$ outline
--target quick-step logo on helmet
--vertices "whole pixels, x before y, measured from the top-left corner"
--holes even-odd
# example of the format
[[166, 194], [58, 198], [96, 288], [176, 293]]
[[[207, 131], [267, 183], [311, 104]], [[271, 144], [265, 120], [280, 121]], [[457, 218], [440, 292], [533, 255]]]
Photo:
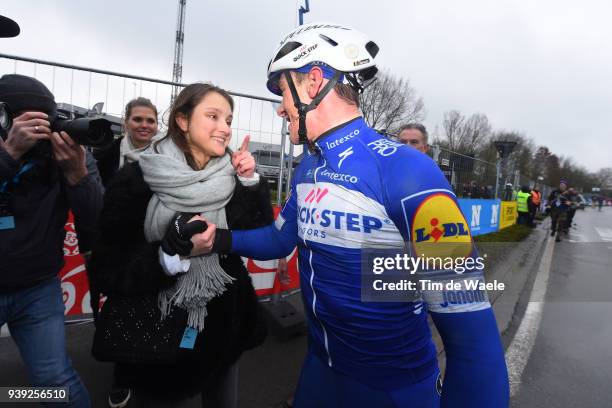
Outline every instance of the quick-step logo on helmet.
[[415, 255], [438, 256], [464, 257], [470, 255], [472, 248], [472, 240], [469, 228], [466, 221], [457, 204], [452, 198], [445, 194], [438, 193], [430, 195], [422, 201], [416, 210], [412, 221], [411, 234]]
[[292, 61], [296, 62], [303, 57], [307, 55], [311, 52], [317, 48], [318, 44], [315, 44], [309, 47], [303, 46], [299, 49], [299, 54], [294, 57]]

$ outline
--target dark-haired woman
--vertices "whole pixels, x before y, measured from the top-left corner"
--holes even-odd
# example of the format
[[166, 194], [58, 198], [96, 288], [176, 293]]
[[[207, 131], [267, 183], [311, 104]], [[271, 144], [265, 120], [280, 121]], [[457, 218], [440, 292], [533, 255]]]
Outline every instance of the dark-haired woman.
[[140, 161], [123, 166], [108, 190], [100, 222], [100, 236], [92, 257], [90, 272], [93, 282], [108, 298], [98, 318], [93, 350], [95, 358], [118, 362], [115, 377], [118, 386], [132, 389], [133, 395], [128, 406], [178, 406], [187, 398], [201, 393], [204, 407], [235, 407], [237, 403], [237, 361], [243, 351], [259, 345], [265, 337], [265, 327], [261, 320], [252, 283], [240, 257], [211, 255], [209, 246], [216, 227], [205, 228], [206, 221], [232, 228], [244, 229], [266, 225], [273, 220], [267, 183], [254, 172], [255, 161], [247, 150], [248, 136], [238, 152], [231, 154], [227, 148], [231, 138], [233, 100], [227, 92], [208, 83], [187, 86], [176, 98], [170, 113], [168, 134], [140, 155]]

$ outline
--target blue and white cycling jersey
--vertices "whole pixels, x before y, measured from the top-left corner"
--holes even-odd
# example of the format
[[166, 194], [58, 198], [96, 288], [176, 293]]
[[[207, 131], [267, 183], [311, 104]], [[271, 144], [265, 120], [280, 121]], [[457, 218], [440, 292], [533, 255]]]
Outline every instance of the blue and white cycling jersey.
[[[468, 243], [471, 249], [469, 228], [456, 202], [456, 198], [443, 174], [431, 159], [415, 149], [395, 142], [375, 132], [360, 117], [327, 132], [315, 141], [318, 152], [305, 152], [303, 160], [295, 171], [289, 198], [276, 221], [268, 230], [233, 231], [232, 251], [259, 259], [270, 259], [286, 255], [297, 244], [299, 252], [299, 268], [302, 294], [307, 315], [311, 349], [331, 367], [366, 384], [380, 388], [393, 388], [421, 380], [437, 370], [436, 352], [427, 321], [427, 310], [438, 317], [435, 324], [444, 326], [450, 315], [469, 315], [487, 320], [478, 328], [480, 337], [492, 336], [494, 344], [492, 353], [499, 364], [499, 337], [486, 293], [446, 293], [442, 291], [422, 291], [422, 301], [390, 302], [363, 302], [361, 298], [361, 257], [363, 249], [380, 248], [396, 248], [400, 251], [409, 243], [411, 252], [421, 253], [421, 245], [441, 243]], [[440, 331], [445, 341], [452, 338], [453, 329]], [[470, 279], [480, 280], [483, 275], [470, 275]]]

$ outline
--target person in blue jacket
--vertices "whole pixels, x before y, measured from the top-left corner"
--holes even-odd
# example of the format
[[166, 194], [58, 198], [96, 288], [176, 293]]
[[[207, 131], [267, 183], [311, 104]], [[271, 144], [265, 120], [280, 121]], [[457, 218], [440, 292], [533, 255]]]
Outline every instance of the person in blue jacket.
[[[424, 154], [380, 135], [368, 126], [359, 109], [359, 93], [376, 74], [377, 45], [361, 32], [339, 25], [329, 24], [309, 24], [298, 28], [284, 37], [268, 65], [268, 89], [283, 98], [277, 113], [288, 120], [291, 142], [305, 145], [305, 157], [295, 172], [288, 201], [274, 224], [254, 230], [234, 231], [219, 229], [208, 244], [212, 251], [234, 253], [259, 259], [272, 259], [286, 256], [298, 245], [300, 279], [309, 332], [309, 347], [295, 396], [294, 407], [506, 407], [509, 402], [508, 378], [503, 349], [494, 315], [484, 290], [470, 288], [465, 282], [483, 283], [483, 271], [462, 276], [464, 284], [457, 290], [423, 290], [415, 297], [397, 301], [368, 301], [362, 297], [362, 254], [373, 249], [393, 249], [417, 255], [448, 255], [466, 257], [475, 253], [469, 228], [446, 179], [433, 161]], [[428, 310], [442, 338], [446, 352], [446, 369], [442, 386], [435, 348], [427, 322]], [[460, 277], [454, 271], [443, 270], [427, 276], [442, 283]]]

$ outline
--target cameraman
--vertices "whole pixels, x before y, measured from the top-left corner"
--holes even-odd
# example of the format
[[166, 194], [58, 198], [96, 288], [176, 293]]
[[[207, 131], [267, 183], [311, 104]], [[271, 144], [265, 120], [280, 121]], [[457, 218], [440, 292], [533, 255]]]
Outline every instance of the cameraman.
[[564, 178], [560, 180], [559, 188], [552, 191], [548, 198], [548, 204], [551, 209], [551, 236], [556, 236], [556, 242], [560, 242], [562, 233], [568, 234], [567, 223], [568, 213], [571, 202], [569, 198], [568, 183]]
[[6, 323], [25, 363], [32, 386], [63, 386], [68, 388], [69, 403], [61, 406], [90, 407], [89, 395], [67, 354], [65, 339], [63, 295], [58, 274], [63, 265], [64, 226], [70, 209], [74, 212], [81, 253], [88, 251], [86, 238], [92, 236], [102, 203], [103, 189], [93, 157], [64, 132], [51, 132], [51, 124], [56, 111], [54, 97], [44, 84], [33, 78], [20, 75], [4, 75], [0, 80], [0, 102], [7, 103], [13, 122], [9, 129], [1, 129], [0, 152], [0, 260], [0, 325]]

